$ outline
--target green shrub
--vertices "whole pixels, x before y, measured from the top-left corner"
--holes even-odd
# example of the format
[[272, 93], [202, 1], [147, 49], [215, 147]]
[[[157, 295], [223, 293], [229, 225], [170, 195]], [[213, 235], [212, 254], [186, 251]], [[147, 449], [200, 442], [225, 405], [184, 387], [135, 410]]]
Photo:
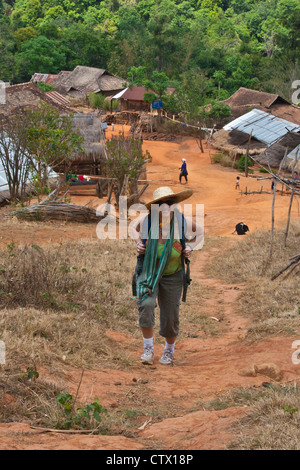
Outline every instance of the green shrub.
[[112, 109], [115, 110], [120, 109], [120, 101], [118, 100], [112, 100]]
[[[246, 170], [245, 169], [245, 161], [246, 155], [242, 155], [238, 163], [239, 169], [242, 171]], [[248, 156], [248, 167], [252, 167], [253, 165], [252, 161]]]
[[101, 94], [94, 93], [90, 93], [88, 96], [88, 100], [89, 106], [96, 109], [103, 108], [104, 98]]
[[46, 83], [42, 82], [37, 82], [37, 86], [44, 92], [53, 91], [55, 90], [55, 87]]

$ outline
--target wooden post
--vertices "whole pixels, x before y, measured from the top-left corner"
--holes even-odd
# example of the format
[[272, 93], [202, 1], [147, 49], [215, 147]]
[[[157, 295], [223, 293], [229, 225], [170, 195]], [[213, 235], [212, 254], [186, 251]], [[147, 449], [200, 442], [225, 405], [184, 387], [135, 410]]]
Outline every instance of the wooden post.
[[[292, 189], [289, 207], [288, 214], [288, 216], [286, 228], [284, 236], [284, 248], [286, 248], [287, 244], [287, 239], [289, 230], [290, 220], [291, 211], [294, 195], [295, 191], [295, 187], [292, 188]], [[298, 149], [293, 166], [292, 171], [292, 177], [294, 181], [294, 171], [298, 161], [298, 157], [299, 149]]]
[[250, 136], [248, 141], [246, 153], [245, 162], [245, 176], [248, 177], [248, 165], [249, 149], [253, 130], [251, 130]]
[[[275, 209], [275, 198], [276, 196], [277, 178], [275, 178], [273, 191], [272, 210], [272, 219], [271, 234], [270, 243], [269, 256], [269, 260], [272, 256], [273, 252], [273, 241], [274, 235], [275, 215], [274, 216]], [[278, 178], [279, 176], [284, 162], [285, 162], [288, 150], [288, 148], [286, 148], [285, 154], [280, 164], [279, 169], [277, 175]]]

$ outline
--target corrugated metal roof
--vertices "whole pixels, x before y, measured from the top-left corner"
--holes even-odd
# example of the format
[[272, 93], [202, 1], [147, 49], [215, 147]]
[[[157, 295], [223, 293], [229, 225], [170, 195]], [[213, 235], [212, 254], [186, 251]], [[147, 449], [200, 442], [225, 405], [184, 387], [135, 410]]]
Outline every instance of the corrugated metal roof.
[[236, 119], [225, 126], [224, 125], [224, 130], [230, 131], [235, 129], [250, 135], [251, 131], [253, 137], [269, 146], [271, 145], [281, 138], [289, 131], [300, 132], [300, 126], [296, 124], [273, 115], [257, 109], [253, 109], [253, 110]]
[[[153, 90], [148, 90], [145, 88], [146, 87], [133, 85], [134, 86], [130, 89], [131, 88], [126, 88], [112, 97], [112, 99], [119, 99], [121, 98], [127, 100], [139, 101], [143, 101], [145, 93], [153, 92], [151, 91]], [[175, 92], [175, 88], [167, 88], [166, 93], [167, 94]]]
[[64, 96], [55, 91], [50, 91], [45, 94], [55, 102], [59, 104], [67, 106], [70, 105], [70, 101]]
[[43, 82], [48, 84], [50, 83], [57, 78], [58, 78], [58, 75], [56, 74], [50, 74], [36, 73], [31, 77], [31, 81], [35, 82], [33, 83], [39, 82]]

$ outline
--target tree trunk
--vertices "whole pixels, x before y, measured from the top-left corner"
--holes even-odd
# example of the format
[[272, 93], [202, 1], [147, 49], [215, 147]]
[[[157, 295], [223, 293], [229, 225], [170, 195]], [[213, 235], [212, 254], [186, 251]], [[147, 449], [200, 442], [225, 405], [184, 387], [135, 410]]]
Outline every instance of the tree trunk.
[[286, 248], [287, 244], [287, 239], [289, 230], [290, 220], [291, 211], [294, 195], [294, 190], [292, 190], [290, 201], [288, 213], [288, 216], [286, 230], [284, 236], [284, 248]]

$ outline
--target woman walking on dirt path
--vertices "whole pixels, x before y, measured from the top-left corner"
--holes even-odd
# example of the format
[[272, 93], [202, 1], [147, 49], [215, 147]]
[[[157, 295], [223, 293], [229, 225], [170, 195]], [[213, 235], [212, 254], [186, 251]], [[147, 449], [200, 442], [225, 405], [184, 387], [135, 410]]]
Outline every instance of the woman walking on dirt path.
[[183, 162], [180, 168], [180, 173], [179, 178], [180, 184], [181, 182], [182, 177], [184, 177], [186, 181], [186, 184], [188, 181], [187, 176], [188, 174], [187, 169], [187, 165], [185, 157], [184, 159], [183, 157], [182, 162]]
[[202, 227], [191, 220], [184, 218], [176, 204], [188, 198], [193, 194], [193, 190], [186, 190], [175, 194], [169, 187], [161, 187], [154, 191], [154, 200], [146, 204], [149, 214], [139, 219], [135, 226], [135, 236], [137, 247], [138, 259], [143, 260], [137, 266], [136, 277], [136, 288], [139, 316], [139, 320], [144, 342], [144, 350], [140, 360], [144, 364], [153, 364], [154, 353], [153, 336], [155, 321], [154, 311], [157, 299], [160, 310], [160, 327], [159, 334], [165, 338], [165, 347], [159, 363], [170, 366], [173, 362], [176, 341], [179, 331], [179, 306], [184, 283], [186, 279], [184, 265], [191, 255], [193, 249], [198, 248], [203, 241], [204, 231]]

